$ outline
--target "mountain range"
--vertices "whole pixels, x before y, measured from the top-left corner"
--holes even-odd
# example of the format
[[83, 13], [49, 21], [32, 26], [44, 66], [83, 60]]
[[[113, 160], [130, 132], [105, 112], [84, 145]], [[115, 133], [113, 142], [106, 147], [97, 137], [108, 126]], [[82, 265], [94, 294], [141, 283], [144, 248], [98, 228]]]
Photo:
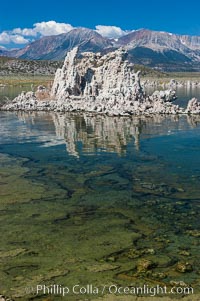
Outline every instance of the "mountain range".
[[102, 36], [94, 30], [83, 28], [76, 28], [67, 33], [51, 36], [45, 36], [31, 43], [22, 49], [9, 50], [0, 49], [0, 55], [31, 60], [63, 60], [67, 52], [76, 46], [79, 46], [79, 52], [85, 52], [89, 51], [106, 53], [123, 46], [128, 52], [128, 58], [132, 63], [141, 64], [160, 70], [169, 71], [200, 71], [200, 36], [179, 35], [166, 32], [147, 30], [149, 29], [142, 29], [130, 32], [123, 36], [117, 39], [110, 39]]

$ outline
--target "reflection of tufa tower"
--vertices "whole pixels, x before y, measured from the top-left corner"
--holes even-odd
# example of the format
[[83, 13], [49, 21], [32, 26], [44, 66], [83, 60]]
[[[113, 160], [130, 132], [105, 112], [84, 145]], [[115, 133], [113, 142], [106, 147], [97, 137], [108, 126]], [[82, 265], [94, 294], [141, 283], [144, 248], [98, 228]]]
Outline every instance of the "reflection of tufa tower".
[[52, 114], [52, 117], [55, 127], [56, 134], [59, 139], [61, 138], [65, 140], [67, 148], [68, 153], [76, 157], [79, 157], [78, 151], [76, 147], [76, 144], [78, 140], [77, 135], [76, 127], [76, 123], [74, 119], [73, 118], [69, 118], [69, 120], [68, 120], [66, 115], [54, 114]]
[[55, 113], [51, 115], [54, 122], [57, 137], [64, 139], [66, 143], [68, 153], [74, 156], [79, 157], [79, 151], [77, 146], [77, 142], [82, 142], [82, 148], [85, 153], [96, 152], [100, 151], [115, 152], [121, 155], [126, 153], [126, 147], [129, 141], [134, 137], [136, 149], [139, 149], [139, 141], [140, 135], [142, 128], [142, 123], [139, 117], [134, 119], [122, 117], [118, 117], [98, 116], [100, 115], [93, 116], [85, 114], [80, 115], [76, 115], [68, 114], [62, 115]]
[[[126, 153], [127, 145], [134, 138], [135, 149], [139, 150], [141, 135], [143, 133], [143, 138], [153, 136], [157, 136], [170, 133], [173, 129], [180, 130], [185, 130], [189, 127], [195, 127], [200, 123], [200, 119], [199, 115], [185, 116], [179, 119], [179, 116], [174, 116], [154, 115], [150, 117], [141, 116], [123, 117], [111, 117], [104, 115], [94, 115], [86, 113], [82, 114], [77, 114], [69, 113], [63, 114], [57, 113], [33, 112], [18, 112], [17, 114], [19, 119], [23, 121], [29, 129], [29, 131], [17, 133], [18, 138], [26, 134], [26, 137], [37, 136], [38, 141], [43, 142], [43, 146], [47, 147], [56, 145], [66, 143], [67, 151], [70, 154], [76, 157], [80, 157], [80, 142], [82, 145], [82, 151], [85, 153], [96, 153], [100, 151], [113, 152], [122, 155]], [[37, 123], [40, 122], [40, 133], [38, 136], [38, 130]], [[55, 134], [52, 126], [49, 126], [52, 122], [52, 120], [55, 127]], [[6, 135], [4, 129], [1, 131], [2, 135]], [[46, 121], [41, 124], [41, 118]]]

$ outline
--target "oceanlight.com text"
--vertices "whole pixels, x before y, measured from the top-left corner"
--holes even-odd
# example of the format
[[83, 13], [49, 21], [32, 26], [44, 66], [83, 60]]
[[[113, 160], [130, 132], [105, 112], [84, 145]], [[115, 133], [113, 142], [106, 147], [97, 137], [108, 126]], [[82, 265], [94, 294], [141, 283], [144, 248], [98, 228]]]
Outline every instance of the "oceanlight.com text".
[[153, 297], [157, 295], [187, 295], [194, 294], [193, 288], [188, 286], [175, 286], [171, 287], [156, 285], [157, 286], [152, 286], [144, 284], [143, 286], [120, 286], [115, 284], [109, 285], [105, 285], [97, 287], [97, 286], [90, 284], [82, 285], [76, 284], [72, 286], [64, 286], [55, 284], [49, 285], [40, 284], [35, 287], [29, 287], [25, 288], [27, 294], [32, 293], [36, 295], [39, 295], [43, 294], [48, 295], [58, 295], [62, 296], [73, 295], [102, 295], [106, 294], [117, 295], [132, 295], [136, 296], [140, 295]]

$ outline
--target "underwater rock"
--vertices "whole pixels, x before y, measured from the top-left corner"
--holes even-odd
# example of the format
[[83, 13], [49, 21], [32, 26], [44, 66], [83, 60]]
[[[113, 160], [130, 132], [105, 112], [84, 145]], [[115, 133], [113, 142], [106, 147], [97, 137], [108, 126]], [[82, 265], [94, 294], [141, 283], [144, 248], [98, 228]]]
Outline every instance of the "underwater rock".
[[142, 254], [143, 253], [136, 249], [130, 249], [127, 254], [127, 257], [130, 259], [134, 259], [140, 257]]
[[178, 253], [181, 255], [186, 256], [190, 256], [191, 255], [190, 252], [186, 251], [187, 250], [183, 250]]
[[171, 280], [169, 283], [171, 284], [169, 285], [175, 286], [188, 287], [190, 286], [183, 281], [175, 281]]
[[187, 262], [178, 262], [176, 266], [176, 271], [181, 272], [179, 273], [184, 273], [193, 271], [193, 268], [191, 264]]
[[159, 184], [155, 184], [150, 182], [140, 182], [137, 184], [140, 184], [142, 189], [147, 190], [151, 190], [152, 192], [152, 193], [160, 195], [169, 195], [177, 192], [178, 191], [175, 187], [171, 187], [164, 183]]
[[156, 252], [153, 248], [148, 248], [150, 249], [147, 249], [143, 252], [146, 254], [154, 255]]
[[23, 253], [27, 251], [27, 250], [23, 248], [18, 248], [20, 249], [16, 249], [7, 251], [1, 251], [0, 254], [0, 258], [13, 257], [19, 256], [18, 255]]
[[155, 266], [155, 264], [150, 260], [146, 259], [142, 259], [138, 261], [137, 265], [137, 269], [138, 273], [144, 273], [151, 269], [151, 268]]
[[198, 237], [196, 238], [200, 237], [200, 231], [198, 230], [189, 230], [187, 231], [186, 232], [186, 233], [194, 237]]
[[116, 261], [116, 257], [112, 256], [111, 256], [107, 258], [107, 261], [111, 262], [115, 262]]
[[51, 279], [51, 281], [56, 278], [60, 278], [59, 277], [68, 275], [71, 272], [67, 269], [57, 269], [55, 270], [49, 270], [47, 274], [45, 275], [39, 275], [33, 276], [33, 279], [36, 281], [40, 282], [45, 281], [50, 281]]
[[101, 264], [97, 265], [97, 264], [87, 268], [90, 272], [93, 272], [98, 273], [96, 272], [110, 271], [118, 269], [120, 267], [117, 265], [113, 265], [108, 263], [105, 263]]
[[156, 253], [154, 249], [153, 248], [145, 249], [136, 249], [132, 248], [128, 251], [127, 256], [130, 259], [134, 259], [140, 257], [145, 254], [154, 255]]
[[151, 273], [151, 275], [150, 276], [155, 279], [161, 280], [166, 278], [168, 275], [166, 273], [160, 272], [156, 272], [158, 273]]

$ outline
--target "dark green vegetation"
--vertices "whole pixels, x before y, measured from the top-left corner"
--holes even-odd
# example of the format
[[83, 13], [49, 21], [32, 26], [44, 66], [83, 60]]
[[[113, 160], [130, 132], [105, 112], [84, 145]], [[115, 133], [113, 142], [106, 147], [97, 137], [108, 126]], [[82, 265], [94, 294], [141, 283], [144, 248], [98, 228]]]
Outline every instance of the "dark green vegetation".
[[62, 62], [58, 61], [44, 61], [40, 60], [40, 61], [27, 60], [12, 58], [1, 56], [0, 59], [0, 76], [5, 76], [14, 75], [19, 77], [24, 74], [32, 76], [39, 76], [37, 75], [47, 76], [54, 75], [57, 69], [58, 68], [62, 66]]
[[[0, 56], [0, 84], [20, 84], [27, 83], [38, 82], [39, 85], [46, 81], [52, 80], [57, 69], [63, 66], [63, 61], [35, 60], [31, 60], [17, 59], [8, 57]], [[200, 79], [200, 72], [165, 72], [146, 66], [142, 64], [135, 63], [135, 71], [141, 70], [141, 74], [143, 77], [158, 78], [165, 78], [165, 77], [169, 79], [173, 78], [177, 79], [181, 78], [190, 79]], [[39, 80], [43, 81], [40, 83]]]

